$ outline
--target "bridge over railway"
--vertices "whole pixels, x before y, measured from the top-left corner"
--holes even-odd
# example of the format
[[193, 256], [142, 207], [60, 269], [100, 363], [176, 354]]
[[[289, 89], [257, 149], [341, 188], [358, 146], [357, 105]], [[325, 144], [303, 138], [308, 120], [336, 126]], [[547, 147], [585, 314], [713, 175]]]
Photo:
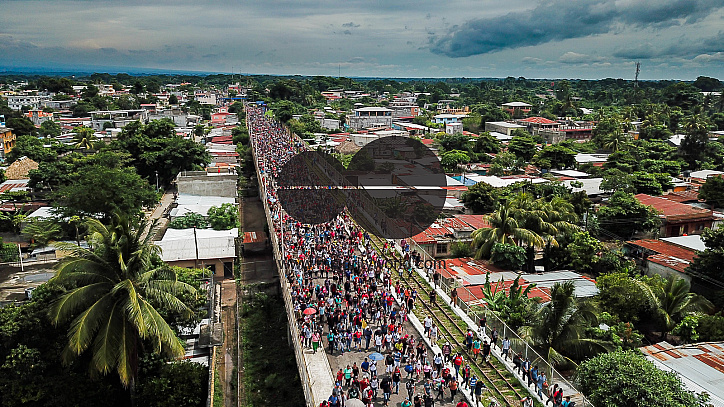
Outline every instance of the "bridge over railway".
[[[444, 287], [435, 286], [423, 268], [412, 267], [408, 272], [401, 273], [385, 268], [385, 264], [401, 263], [404, 250], [397, 241], [383, 239], [364, 230], [376, 230], [384, 215], [370, 215], [374, 202], [361, 196], [354, 221], [346, 212], [324, 226], [315, 229], [301, 225], [286, 214], [278, 199], [278, 177], [282, 167], [291, 157], [306, 149], [306, 144], [268, 116], [262, 107], [246, 106], [247, 122], [261, 197], [264, 205], [274, 258], [279, 273], [289, 329], [289, 339], [293, 347], [306, 400], [308, 407], [317, 407], [333, 393], [338, 371], [353, 363], [360, 364], [372, 351], [328, 352], [326, 336], [322, 335], [321, 351], [314, 351], [305, 340], [305, 326], [324, 329], [327, 325], [316, 322], [316, 316], [305, 315], [302, 310], [317, 305], [311, 294], [315, 288], [329, 286], [329, 273], [322, 279], [323, 269], [335, 268], [331, 260], [325, 267], [319, 255], [317, 263], [311, 260], [321, 245], [344, 248], [346, 257], [379, 266], [376, 273], [371, 267], [368, 278], [366, 271], [352, 271], [362, 274], [360, 297], [379, 298], [390, 298], [391, 309], [404, 309], [407, 303], [401, 292], [405, 290], [418, 292], [411, 312], [406, 310], [407, 319], [401, 319], [396, 329], [424, 344], [431, 360], [434, 354], [441, 353], [440, 345], [449, 340], [453, 353], [460, 353], [470, 366], [472, 372], [487, 388], [483, 395], [482, 405], [519, 406], [523, 397], [531, 397], [538, 403], [544, 403], [547, 397], [540, 399], [535, 393], [535, 385], [528, 385], [514, 369], [510, 358], [503, 360], [501, 348], [493, 348], [490, 361], [478, 361], [461, 341], [470, 328], [479, 338], [490, 340], [476, 325], [480, 311], [452, 305]], [[578, 391], [521, 340], [512, 349], [529, 358], [548, 373], [548, 383], [556, 383], [581, 406], [591, 406]], [[322, 164], [309, 176], [325, 182], [316, 185], [342, 185], [344, 179], [334, 166]], [[346, 309], [354, 309], [349, 317], [352, 332], [357, 325], [352, 319], [362, 298], [350, 294]], [[514, 337], [516, 333], [489, 314], [488, 319], [501, 335]], [[439, 333], [437, 337], [425, 336], [422, 319], [431, 318]], [[381, 321], [370, 315], [369, 327], [385, 332], [388, 321], [383, 315]], [[472, 390], [462, 387], [455, 403], [464, 397], [472, 406]], [[359, 290], [357, 283], [359, 276], [345, 279], [340, 268], [340, 286], [354, 279], [352, 287]], [[390, 401], [396, 405], [403, 400], [404, 386], [399, 395], [394, 395]], [[415, 394], [425, 391], [420, 381], [416, 383]], [[334, 236], [335, 231], [344, 238], [337, 241]], [[451, 405], [447, 393], [443, 405]], [[382, 396], [372, 404], [382, 405]], [[351, 387], [343, 386], [346, 395]], [[366, 229], [359, 227], [360, 218]], [[434, 291], [438, 300], [430, 298]], [[366, 311], [360, 311], [364, 319]]]

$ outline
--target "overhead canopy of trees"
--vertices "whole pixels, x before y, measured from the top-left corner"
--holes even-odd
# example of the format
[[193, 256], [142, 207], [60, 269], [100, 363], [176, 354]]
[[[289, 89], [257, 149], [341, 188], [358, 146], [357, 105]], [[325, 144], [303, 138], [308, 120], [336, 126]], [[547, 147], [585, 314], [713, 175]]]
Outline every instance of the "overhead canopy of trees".
[[689, 271], [696, 274], [721, 281], [724, 281], [724, 229], [720, 228], [715, 230], [707, 229], [702, 233], [702, 239], [706, 245], [706, 249], [698, 254], [688, 268]]
[[660, 219], [658, 213], [651, 207], [643, 205], [635, 198], [633, 194], [619, 190], [612, 195], [607, 204], [598, 211], [597, 216], [600, 228], [607, 233], [610, 233], [623, 239], [629, 239], [633, 236], [635, 232], [650, 232], [656, 230], [660, 227]]
[[582, 363], [577, 370], [577, 378], [580, 388], [594, 405], [607, 406], [619, 406], [646, 407], [654, 405], [663, 405], [675, 407], [687, 407], [700, 405], [695, 394], [687, 390], [678, 376], [674, 373], [659, 369], [638, 351], [619, 351], [598, 355]]
[[163, 119], [153, 121], [146, 125], [136, 122], [126, 125], [116, 141], [111, 144], [111, 148], [129, 154], [131, 160], [130, 164], [135, 167], [139, 175], [147, 179], [151, 183], [155, 184], [157, 172], [159, 185], [166, 185], [176, 177], [180, 171], [201, 169], [210, 162], [210, 157], [203, 145], [176, 135], [174, 123], [169, 119]]

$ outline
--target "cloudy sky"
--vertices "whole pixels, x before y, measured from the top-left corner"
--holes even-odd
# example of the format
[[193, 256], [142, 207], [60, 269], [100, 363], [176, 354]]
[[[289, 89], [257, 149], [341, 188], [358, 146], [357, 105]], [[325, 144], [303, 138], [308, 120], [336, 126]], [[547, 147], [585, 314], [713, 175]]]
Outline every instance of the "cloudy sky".
[[530, 78], [634, 78], [634, 61], [641, 61], [641, 79], [693, 79], [702, 74], [724, 79], [724, 0], [361, 0], [158, 0], [151, 2], [144, 0], [29, 1], [0, 0], [0, 67], [4, 69], [22, 67], [66, 68], [77, 67], [125, 67], [243, 73], [408, 77], [491, 77], [522, 76]]

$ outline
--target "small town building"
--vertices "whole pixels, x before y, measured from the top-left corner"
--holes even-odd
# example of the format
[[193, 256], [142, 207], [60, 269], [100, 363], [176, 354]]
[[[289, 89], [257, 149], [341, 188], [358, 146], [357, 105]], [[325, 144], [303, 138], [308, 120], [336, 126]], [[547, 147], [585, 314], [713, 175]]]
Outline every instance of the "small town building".
[[526, 116], [531, 112], [532, 105], [524, 102], [509, 102], [501, 105], [500, 108], [510, 114], [514, 117], [519, 117]]
[[516, 121], [519, 125], [525, 126], [526, 130], [533, 135], [538, 135], [541, 131], [558, 129], [560, 127], [560, 123], [543, 117], [528, 117], [530, 118], [520, 119]]
[[623, 250], [630, 256], [635, 259], [637, 263], [646, 274], [651, 275], [659, 275], [665, 278], [671, 277], [684, 278], [691, 282], [691, 276], [687, 275], [686, 269], [696, 256], [696, 250], [690, 248], [670, 241], [666, 241], [662, 239], [643, 239], [628, 241]]
[[526, 126], [518, 124], [505, 121], [499, 121], [495, 122], [485, 122], [485, 131], [498, 133], [503, 134], [507, 136], [511, 136], [512, 132], [517, 129], [526, 130]]
[[701, 208], [667, 199], [663, 197], [657, 197], [644, 194], [636, 194], [636, 199], [644, 205], [651, 206], [659, 213], [662, 220], [662, 225], [660, 231], [659, 236], [664, 237], [668, 237], [702, 233], [704, 229], [712, 227], [715, 218], [712, 210]]
[[378, 127], [391, 128], [393, 119], [391, 109], [383, 107], [363, 107], [353, 110], [353, 115], [346, 118], [350, 127], [355, 130], [359, 130], [372, 127]]
[[3, 161], [7, 155], [14, 148], [16, 141], [16, 137], [14, 133], [12, 128], [2, 126], [0, 129], [0, 134], [2, 137], [3, 147], [0, 153], [2, 153], [2, 157]]

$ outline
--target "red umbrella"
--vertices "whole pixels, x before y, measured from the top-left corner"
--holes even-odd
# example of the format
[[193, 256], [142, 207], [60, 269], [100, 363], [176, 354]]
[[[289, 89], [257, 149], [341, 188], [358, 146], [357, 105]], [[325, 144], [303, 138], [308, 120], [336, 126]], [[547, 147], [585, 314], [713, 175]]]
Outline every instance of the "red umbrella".
[[308, 315], [312, 315], [316, 313], [318, 311], [314, 308], [312, 307], [308, 307], [304, 309], [303, 314]]

